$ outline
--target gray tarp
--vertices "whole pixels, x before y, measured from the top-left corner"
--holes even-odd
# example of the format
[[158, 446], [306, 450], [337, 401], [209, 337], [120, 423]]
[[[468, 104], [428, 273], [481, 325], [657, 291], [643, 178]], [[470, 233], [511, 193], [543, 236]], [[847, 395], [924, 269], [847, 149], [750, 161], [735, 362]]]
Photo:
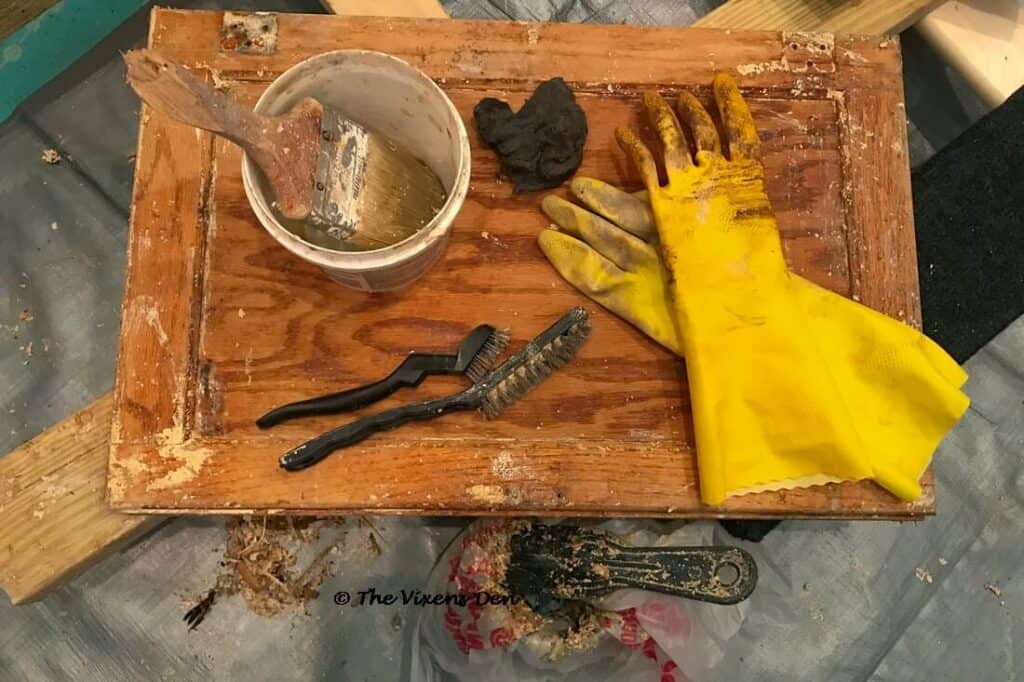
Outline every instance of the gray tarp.
[[[758, 545], [747, 545], [760, 561], [762, 586], [753, 598], [747, 620], [715, 674], [715, 679], [904, 680], [1019, 679], [1017, 657], [1024, 655], [1021, 581], [1024, 481], [1021, 458], [1024, 437], [1024, 320], [1019, 320], [968, 363], [973, 408], [937, 453], [939, 516], [916, 524], [787, 522]], [[200, 629], [189, 634], [180, 620], [186, 607], [208, 589], [222, 552], [224, 532], [220, 519], [176, 519], [39, 603], [15, 608], [0, 596], [0, 679], [294, 679], [397, 680], [403, 628], [411, 613], [400, 608], [341, 609], [328, 598], [337, 589], [420, 587], [441, 547], [464, 525], [459, 520], [375, 519], [383, 537], [381, 557], [367, 550], [366, 529], [348, 523], [342, 567], [305, 614], [268, 620], [249, 613], [238, 597], [221, 602]], [[0, 415], [0, 453], [10, 450], [112, 387], [138, 104], [124, 85], [116, 50], [141, 43], [147, 22], [139, 15], [0, 127], [0, 371], [4, 387]], [[904, 34], [906, 85], [913, 162], [925, 160], [982, 113], [977, 101], [934, 57], [915, 34]], [[444, 3], [454, 17], [686, 25], [718, 2], [469, 0]], [[234, 8], [319, 11], [315, 2], [226, 2]], [[68, 158], [55, 167], [38, 160], [46, 147], [59, 148]], [[31, 322], [18, 322], [24, 308], [35, 314]], [[195, 7], [215, 3], [173, 3]]]

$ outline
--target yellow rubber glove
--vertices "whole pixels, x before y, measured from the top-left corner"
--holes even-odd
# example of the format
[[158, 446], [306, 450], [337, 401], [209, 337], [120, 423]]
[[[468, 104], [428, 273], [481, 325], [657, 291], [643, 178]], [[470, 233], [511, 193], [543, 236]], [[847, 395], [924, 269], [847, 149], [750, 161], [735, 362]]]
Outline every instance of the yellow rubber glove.
[[[915, 329], [792, 274], [799, 301], [847, 405], [853, 407], [854, 424], [870, 458], [876, 482], [907, 502], [921, 495], [918, 481], [937, 445], [966, 408], [968, 400], [959, 389], [967, 375], [940, 347]], [[573, 285], [677, 354], [683, 353], [675, 328], [666, 272], [659, 258], [650, 257], [656, 249], [656, 230], [645, 192], [633, 196], [597, 180], [577, 177], [570, 188], [584, 208], [549, 194], [541, 205], [558, 229], [543, 230], [538, 239], [541, 248], [558, 272]]]
[[688, 364], [704, 501], [717, 504], [730, 494], [871, 477], [875, 472], [836, 381], [808, 327], [808, 314], [796, 303], [795, 285], [785, 266], [774, 218], [763, 188], [762, 169], [756, 159], [758, 143], [751, 116], [730, 77], [718, 77], [714, 90], [728, 135], [729, 160], [720, 153], [717, 134], [709, 116], [690, 94], [681, 96], [681, 114], [693, 133], [697, 154], [693, 160], [673, 114], [659, 95], [650, 92], [644, 101], [664, 143], [668, 186], [660, 187], [651, 153], [627, 130], [618, 131], [619, 141], [636, 163], [649, 190], [674, 299], [674, 316]]

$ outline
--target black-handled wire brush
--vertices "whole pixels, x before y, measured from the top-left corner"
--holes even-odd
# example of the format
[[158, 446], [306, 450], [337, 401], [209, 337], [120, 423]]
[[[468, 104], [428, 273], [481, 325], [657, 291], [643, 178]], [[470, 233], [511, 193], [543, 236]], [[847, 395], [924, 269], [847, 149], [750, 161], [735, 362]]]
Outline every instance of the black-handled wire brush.
[[283, 405], [268, 412], [256, 421], [260, 429], [267, 428], [288, 420], [306, 416], [335, 414], [355, 410], [387, 397], [400, 388], [418, 386], [428, 375], [445, 374], [464, 374], [474, 383], [486, 376], [509, 343], [508, 329], [497, 329], [490, 325], [483, 324], [476, 327], [464, 338], [455, 354], [429, 354], [413, 352], [388, 376], [376, 382], [344, 391]]
[[279, 461], [282, 468], [291, 471], [304, 469], [320, 461], [336, 450], [356, 444], [376, 433], [395, 428], [411, 421], [433, 419], [449, 412], [478, 409], [486, 419], [493, 418], [573, 358], [588, 336], [590, 329], [588, 315], [583, 308], [577, 307], [570, 311], [511, 358], [466, 390], [446, 397], [403, 406], [372, 415], [323, 434], [300, 445], [282, 456]]

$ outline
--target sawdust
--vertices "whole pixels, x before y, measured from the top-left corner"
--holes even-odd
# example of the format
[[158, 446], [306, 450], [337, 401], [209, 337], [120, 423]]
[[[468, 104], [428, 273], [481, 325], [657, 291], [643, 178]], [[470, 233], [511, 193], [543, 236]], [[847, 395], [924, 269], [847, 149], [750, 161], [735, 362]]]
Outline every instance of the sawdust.
[[930, 572], [926, 569], [922, 567], [915, 568], [915, 575], [918, 580], [924, 583], [931, 584], [933, 583], [933, 577]]
[[[544, 616], [534, 611], [523, 599], [517, 602], [500, 606], [508, 615], [502, 619], [503, 627], [508, 628], [512, 642], [528, 636], [529, 645], [547, 660], [552, 662], [574, 653], [590, 650], [596, 647], [604, 635], [601, 619], [615, 615], [598, 609], [587, 603], [573, 600], [567, 601], [553, 616]], [[493, 526], [474, 537], [473, 542], [488, 565], [478, 588], [491, 595], [512, 595], [505, 583], [505, 578], [511, 559], [511, 539], [515, 534], [528, 530], [533, 522], [525, 520], [517, 520]], [[600, 571], [600, 564], [594, 569]]]
[[19, 316], [19, 321], [24, 322], [28, 322], [34, 320], [34, 315], [29, 309], [25, 309], [20, 312], [18, 318]]
[[586, 613], [571, 627], [550, 640], [551, 648], [546, 658], [553, 662], [571, 654], [591, 650], [597, 647], [603, 635], [603, 629], [601, 623], [602, 613], [595, 610]]
[[[474, 542], [481, 550], [481, 556], [486, 558], [489, 568], [483, 572], [483, 580], [478, 588], [490, 595], [510, 595], [504, 581], [511, 558], [511, 537], [517, 533], [529, 529], [531, 521], [517, 520], [492, 527], [474, 537]], [[508, 628], [513, 641], [537, 631], [549, 620], [535, 612], [523, 601], [500, 607], [507, 609], [509, 617], [504, 626]]]
[[62, 160], [62, 156], [57, 150], [50, 148], [44, 149], [41, 155], [41, 160], [50, 165], [58, 164]]
[[[250, 610], [261, 616], [274, 617], [286, 612], [299, 610], [319, 596], [319, 587], [335, 570], [335, 560], [344, 542], [345, 532], [323, 533], [326, 529], [343, 527], [346, 519], [338, 518], [255, 516], [240, 516], [229, 519], [226, 527], [228, 535], [221, 564], [224, 570], [216, 579], [214, 588], [188, 613], [199, 615], [198, 622], [208, 613], [216, 598], [240, 594]], [[328, 542], [322, 542], [322, 535], [330, 535]], [[192, 627], [199, 624], [194, 617]]]

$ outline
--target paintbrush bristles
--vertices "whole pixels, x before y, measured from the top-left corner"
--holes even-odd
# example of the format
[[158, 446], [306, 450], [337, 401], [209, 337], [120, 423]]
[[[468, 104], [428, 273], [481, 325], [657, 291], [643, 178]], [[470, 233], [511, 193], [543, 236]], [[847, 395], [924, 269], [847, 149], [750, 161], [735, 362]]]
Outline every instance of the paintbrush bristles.
[[490, 419], [495, 417], [514, 402], [541, 383], [556, 370], [568, 363], [586, 340], [590, 330], [589, 320], [585, 317], [575, 323], [564, 333], [559, 335], [536, 351], [527, 361], [485, 393], [479, 408], [485, 418]]
[[360, 194], [357, 204], [358, 216], [353, 216], [356, 228], [353, 240], [372, 248], [382, 248], [404, 240], [429, 223], [444, 205], [447, 195], [439, 177], [422, 161], [398, 146], [395, 142], [380, 134], [367, 130], [366, 156], [363, 177], [357, 190]]

